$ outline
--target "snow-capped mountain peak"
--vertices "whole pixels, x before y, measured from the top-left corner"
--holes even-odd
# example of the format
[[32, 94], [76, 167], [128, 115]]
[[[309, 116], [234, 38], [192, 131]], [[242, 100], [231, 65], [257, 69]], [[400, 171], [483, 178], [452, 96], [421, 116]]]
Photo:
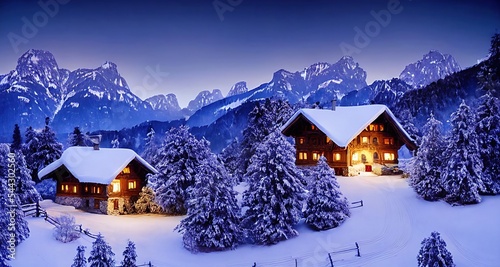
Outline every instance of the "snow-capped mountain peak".
[[422, 59], [414, 63], [407, 65], [400, 75], [399, 78], [408, 84], [415, 88], [421, 88], [435, 81], [443, 78], [453, 73], [460, 71], [462, 69], [452, 56], [448, 54], [443, 54], [436, 50], [431, 50], [428, 54], [423, 55]]
[[201, 91], [194, 100], [190, 101], [188, 105], [187, 109], [194, 112], [195, 111], [203, 107], [219, 100], [223, 98], [223, 96], [220, 90], [219, 89], [215, 89], [211, 92], [208, 90]]
[[234, 85], [231, 88], [227, 96], [231, 96], [240, 94], [245, 93], [248, 91], [247, 85], [245, 81], [241, 81], [239, 82], [238, 82]]
[[179, 106], [177, 98], [175, 94], [168, 94], [166, 95], [157, 95], [150, 97], [145, 100], [147, 102], [152, 106], [153, 110], [159, 110], [166, 111], [177, 112], [181, 110], [180, 106]]

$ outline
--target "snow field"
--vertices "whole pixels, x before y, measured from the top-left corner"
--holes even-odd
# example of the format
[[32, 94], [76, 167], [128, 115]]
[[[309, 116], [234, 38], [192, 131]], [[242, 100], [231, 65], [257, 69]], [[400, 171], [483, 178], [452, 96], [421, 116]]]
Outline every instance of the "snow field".
[[[151, 261], [155, 266], [166, 267], [203, 266], [252, 266], [254, 262], [259, 266], [295, 266], [295, 258], [299, 266], [330, 266], [327, 252], [354, 248], [354, 241], [359, 243], [361, 257], [356, 257], [356, 251], [331, 254], [334, 266], [416, 266], [416, 257], [420, 248], [420, 242], [434, 231], [440, 232], [457, 266], [473, 266], [490, 267], [499, 266], [500, 258], [499, 250], [500, 236], [500, 196], [483, 196], [483, 202], [477, 205], [453, 207], [444, 202], [429, 202], [419, 199], [407, 184], [407, 180], [394, 176], [359, 176], [357, 177], [337, 177], [342, 191], [351, 202], [363, 199], [364, 207], [353, 209], [351, 217], [338, 227], [327, 231], [317, 232], [309, 229], [302, 220], [296, 228], [301, 233], [298, 237], [270, 246], [241, 245], [236, 250], [221, 252], [192, 254], [182, 247], [182, 236], [173, 230], [184, 216], [141, 215], [112, 216], [86, 213], [79, 210], [45, 201], [41, 204], [51, 216], [70, 214], [75, 216], [77, 224], [81, 224], [93, 233], [101, 232], [112, 247], [117, 265], [122, 261], [122, 253], [129, 239], [136, 243], [139, 264]], [[54, 267], [71, 265], [78, 245], [86, 245], [86, 256], [88, 257], [94, 240], [84, 235], [80, 239], [66, 244], [56, 241], [52, 235], [54, 227], [40, 218], [28, 218], [31, 236], [17, 247], [17, 259], [11, 262], [12, 267], [50, 266]], [[240, 193], [246, 186], [240, 185], [236, 188]]]

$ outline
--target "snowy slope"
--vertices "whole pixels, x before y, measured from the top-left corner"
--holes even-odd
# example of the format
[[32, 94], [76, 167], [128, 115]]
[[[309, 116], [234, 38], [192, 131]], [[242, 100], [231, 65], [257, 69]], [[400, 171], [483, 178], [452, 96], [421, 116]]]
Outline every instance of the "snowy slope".
[[[232, 251], [193, 254], [182, 248], [182, 236], [172, 230], [183, 217], [152, 215], [110, 216], [86, 213], [66, 206], [57, 205], [47, 201], [42, 204], [52, 216], [71, 214], [75, 216], [77, 222], [94, 233], [101, 232], [114, 249], [116, 262], [120, 262], [128, 238], [137, 244], [138, 263], [152, 262], [154, 266], [169, 267], [202, 266], [251, 266], [255, 263], [259, 266], [295, 266], [295, 258], [299, 266], [330, 266], [327, 253], [355, 247], [354, 242], [359, 243], [361, 257], [356, 257], [354, 251], [331, 254], [334, 265], [339, 266], [416, 266], [416, 256], [419, 250], [421, 241], [433, 231], [439, 231], [446, 242], [457, 266], [472, 266], [491, 267], [498, 266], [500, 259], [498, 252], [500, 213], [495, 212], [500, 204], [500, 196], [485, 196], [482, 203], [477, 205], [453, 207], [443, 202], [428, 202], [418, 199], [405, 180], [395, 176], [374, 177], [370, 176], [360, 177], [338, 177], [342, 192], [351, 201], [364, 200], [364, 207], [353, 209], [351, 218], [337, 228], [322, 232], [314, 232], [301, 223], [297, 226], [300, 236], [272, 246], [243, 245]], [[40, 218], [28, 218], [32, 236], [17, 248], [17, 259], [11, 262], [13, 267], [47, 266], [56, 267], [68, 266], [72, 263], [78, 244], [87, 246], [86, 256], [88, 257], [93, 240], [85, 236], [66, 245], [57, 241], [52, 237], [52, 226]], [[239, 185], [239, 191], [245, 188]]]

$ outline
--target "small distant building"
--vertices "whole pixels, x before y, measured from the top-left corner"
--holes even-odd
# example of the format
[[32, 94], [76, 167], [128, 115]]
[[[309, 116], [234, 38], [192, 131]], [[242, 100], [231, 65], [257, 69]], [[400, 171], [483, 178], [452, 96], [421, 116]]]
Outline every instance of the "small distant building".
[[403, 128], [389, 109], [384, 105], [373, 105], [338, 107], [334, 104], [332, 109], [300, 109], [289, 119], [281, 129], [283, 135], [295, 137], [296, 155], [296, 164], [301, 166], [314, 165], [321, 155], [325, 156], [330, 166], [340, 175], [348, 175], [361, 171], [372, 172], [374, 165], [378, 166], [383, 165], [391, 167], [398, 165], [398, 151], [404, 144], [410, 150], [415, 150], [417, 147], [414, 141]]
[[107, 214], [126, 214], [137, 199], [142, 188], [146, 183], [146, 175], [152, 173], [157, 173], [156, 169], [149, 164], [132, 150], [119, 148], [99, 148], [99, 141], [93, 141], [94, 147], [70, 147], [63, 152], [61, 158], [42, 169], [38, 174], [41, 179], [54, 178], [57, 182], [56, 198], [54, 202], [64, 205], [70, 205], [76, 208], [91, 212]]

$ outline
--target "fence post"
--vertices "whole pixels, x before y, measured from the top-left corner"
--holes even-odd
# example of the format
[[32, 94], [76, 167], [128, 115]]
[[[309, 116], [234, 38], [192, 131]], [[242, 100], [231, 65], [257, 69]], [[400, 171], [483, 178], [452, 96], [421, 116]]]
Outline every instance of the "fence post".
[[152, 264], [150, 260], [148, 264], [150, 266], [148, 267], [152, 267]]
[[361, 200], [361, 207], [363, 207], [363, 200]]
[[355, 242], [355, 243], [357, 250], [357, 256], [360, 257], [360, 253], [359, 246], [357, 242]]
[[36, 206], [36, 217], [39, 217], [40, 215], [40, 209], [39, 202], [37, 199]]
[[298, 263], [296, 258], [295, 261], [295, 267], [298, 267]]
[[332, 258], [331, 257], [330, 253], [328, 253], [329, 258], [331, 266], [332, 267], [334, 267]]

